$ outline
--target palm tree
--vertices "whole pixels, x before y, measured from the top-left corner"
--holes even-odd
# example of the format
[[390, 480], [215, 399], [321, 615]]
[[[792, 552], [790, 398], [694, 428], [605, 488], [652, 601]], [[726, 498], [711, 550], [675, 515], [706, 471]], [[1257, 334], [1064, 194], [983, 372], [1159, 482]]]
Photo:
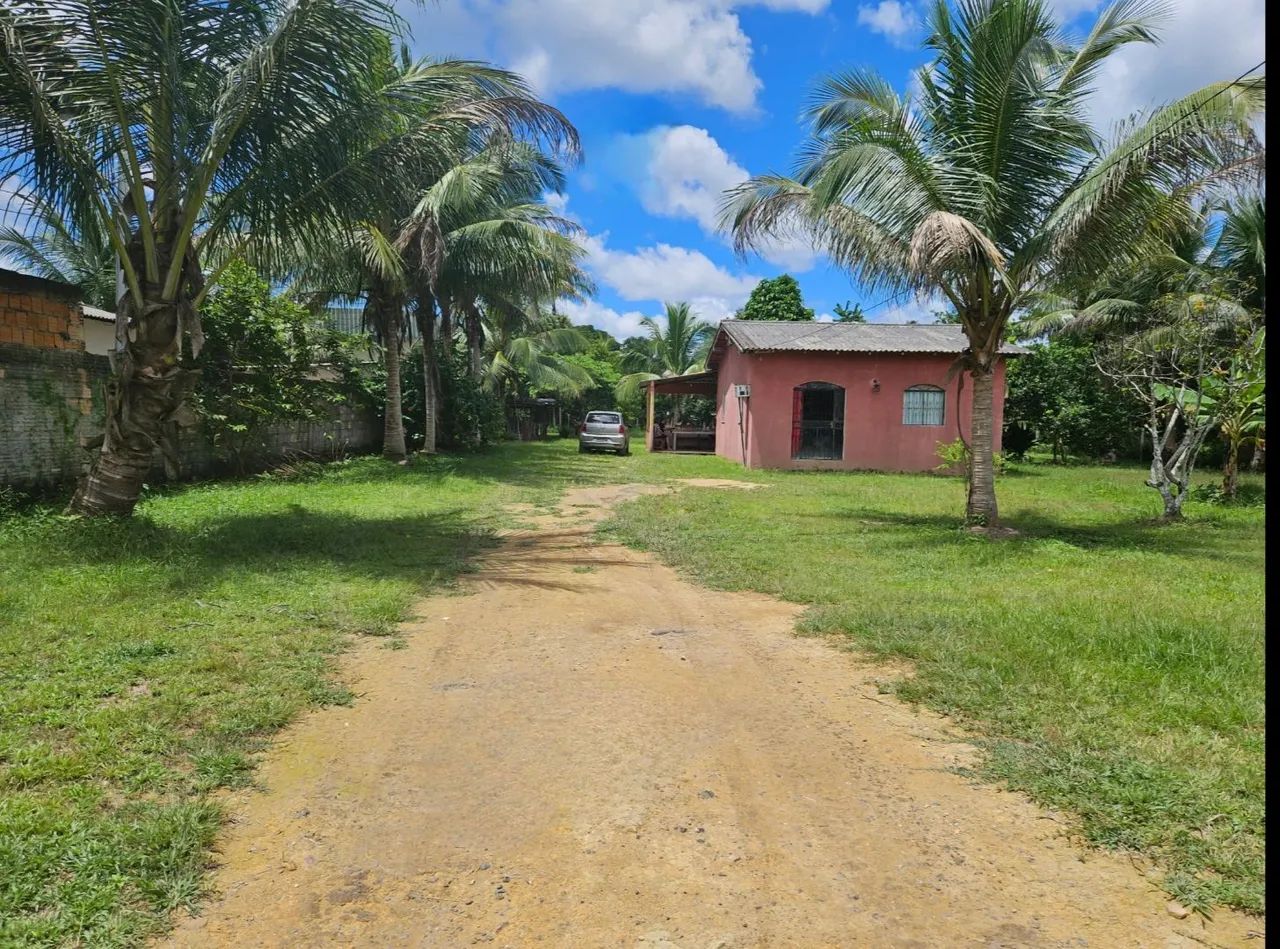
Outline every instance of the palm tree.
[[1265, 415], [1264, 341], [1265, 225], [1261, 201], [1243, 196], [1216, 208], [1188, 211], [1187, 224], [1162, 246], [1155, 244], [1141, 263], [1113, 268], [1085, 287], [1074, 302], [1050, 295], [1039, 304], [1044, 308], [1014, 326], [1025, 336], [1062, 333], [1130, 347], [1144, 346], [1154, 352], [1171, 349], [1191, 337], [1211, 343], [1217, 356], [1209, 374], [1186, 382], [1200, 392], [1204, 417], [1212, 415], [1227, 446], [1222, 493], [1229, 498], [1236, 495], [1240, 446], [1252, 441], [1256, 459], [1261, 453]]
[[1088, 98], [1103, 61], [1126, 44], [1155, 42], [1158, 5], [1147, 0], [1120, 0], [1103, 11], [1089, 35], [1077, 45], [1068, 41], [1042, 0], [933, 0], [926, 45], [935, 58], [917, 73], [918, 89], [903, 96], [874, 71], [856, 70], [823, 79], [807, 110], [813, 127], [794, 176], [757, 175], [728, 194], [723, 218], [740, 252], [761, 247], [772, 235], [798, 226], [866, 287], [896, 294], [925, 291], [943, 295], [958, 315], [970, 346], [958, 364], [972, 377], [971, 454], [967, 520], [993, 526], [998, 518], [993, 465], [994, 369], [1008, 320], [1036, 294], [1069, 278], [1079, 281], [1140, 253], [1149, 221], [1177, 224], [1178, 203], [1167, 196], [1194, 193], [1212, 182], [1257, 172], [1258, 153], [1248, 123], [1264, 105], [1261, 78], [1214, 84], [1120, 127], [1110, 143], [1101, 141], [1088, 122]]
[[534, 309], [522, 310], [490, 306], [486, 312], [486, 336], [482, 384], [487, 390], [503, 395], [535, 394], [550, 392], [569, 397], [578, 396], [595, 382], [590, 373], [564, 356], [584, 351], [589, 341], [578, 327], [567, 325], [563, 318], [552, 315], [543, 316]]
[[[553, 213], [540, 197], [544, 192], [563, 188], [563, 173], [556, 160], [528, 144], [499, 138], [457, 163], [422, 193], [396, 240], [406, 260], [418, 324], [423, 339], [425, 432], [424, 451], [434, 451], [436, 418], [440, 401], [440, 375], [434, 362], [437, 340], [449, 347], [460, 322], [471, 376], [492, 386], [494, 380], [508, 378], [506, 368], [494, 373], [485, 371], [487, 323], [504, 339], [522, 339], [520, 329], [538, 325], [538, 305], [560, 298], [579, 298], [592, 292], [592, 284], [580, 264], [585, 252], [575, 239], [579, 227]], [[517, 358], [538, 361], [536, 354], [555, 356], [548, 348], [564, 344], [535, 329]], [[503, 344], [488, 347], [491, 361], [502, 354]]]
[[[1245, 306], [1265, 317], [1265, 204], [1260, 194], [1238, 196], [1225, 206], [1226, 218], [1219, 238], [1210, 259], [1230, 274]], [[1257, 471], [1261, 466], [1265, 455], [1265, 403], [1260, 393], [1255, 401], [1258, 410], [1250, 422], [1233, 426], [1241, 438], [1249, 436], [1253, 443], [1249, 469]], [[1225, 492], [1229, 497], [1235, 495], [1235, 478], [1228, 458], [1228, 476], [1224, 478]], [[1232, 422], [1223, 425], [1224, 432], [1232, 427]], [[1233, 436], [1228, 432], [1226, 437], [1230, 440]]]
[[[623, 360], [623, 368], [631, 370], [618, 381], [615, 391], [618, 401], [628, 401], [635, 398], [644, 384], [653, 380], [696, 372], [704, 367], [708, 350], [716, 331], [715, 325], [698, 318], [687, 302], [664, 303], [665, 325], [656, 318], [645, 316], [641, 321], [648, 335], [627, 350]], [[680, 403], [677, 399], [677, 422]]]
[[218, 273], [205, 274], [204, 264], [243, 255], [264, 273], [280, 273], [282, 251], [319, 254], [337, 224], [354, 228], [391, 183], [440, 173], [443, 130], [517, 125], [559, 135], [563, 128], [509, 73], [466, 62], [422, 63], [389, 77], [390, 31], [400, 28], [391, 0], [248, 0], [228, 5], [184, 0], [34, 0], [0, 11], [0, 174], [51, 206], [81, 233], [96, 225], [107, 232], [124, 282], [103, 444], [70, 507], [81, 514], [130, 513], [165, 427], [193, 382], [188, 360], [200, 349], [199, 304]]
[[1261, 313], [1265, 313], [1265, 204], [1260, 193], [1237, 195], [1221, 207], [1224, 217], [1219, 237], [1208, 257], [1209, 262], [1228, 275], [1244, 306]]
[[7, 227], [0, 229], [0, 258], [8, 258], [36, 276], [77, 287], [83, 302], [108, 310], [114, 308], [116, 300], [115, 251], [107, 234], [96, 218], [85, 222], [84, 229], [77, 229], [53, 207], [37, 198], [24, 201], [28, 223], [23, 228]]
[[1180, 338], [1181, 328], [1192, 316], [1201, 333], [1219, 330], [1225, 336], [1253, 317], [1240, 299], [1246, 288], [1213, 259], [1223, 229], [1211, 209], [1186, 207], [1183, 223], [1172, 230], [1165, 226], [1152, 235], [1143, 253], [1137, 260], [1123, 259], [1101, 273], [1028, 295], [1024, 315], [1010, 327], [1012, 334], [1024, 340], [1063, 333], [1096, 341], [1137, 336], [1156, 347], [1171, 338]]

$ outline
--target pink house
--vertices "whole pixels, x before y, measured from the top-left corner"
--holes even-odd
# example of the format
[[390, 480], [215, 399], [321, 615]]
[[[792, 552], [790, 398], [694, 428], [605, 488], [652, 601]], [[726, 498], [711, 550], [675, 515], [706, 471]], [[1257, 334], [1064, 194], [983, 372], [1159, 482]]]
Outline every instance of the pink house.
[[[648, 445], [659, 450], [706, 449], [751, 467], [801, 469], [853, 469], [895, 471], [928, 471], [938, 466], [937, 444], [969, 437], [968, 416], [971, 399], [966, 376], [952, 367], [968, 345], [960, 326], [739, 321], [722, 321], [711, 348], [705, 372], [651, 382]], [[714, 427], [712, 431], [659, 433], [655, 447], [652, 411], [654, 394], [700, 394], [715, 400]], [[996, 371], [995, 432], [999, 449], [1004, 390], [1004, 361], [1002, 357]], [[1005, 345], [1001, 356], [1021, 353], [1021, 347]]]

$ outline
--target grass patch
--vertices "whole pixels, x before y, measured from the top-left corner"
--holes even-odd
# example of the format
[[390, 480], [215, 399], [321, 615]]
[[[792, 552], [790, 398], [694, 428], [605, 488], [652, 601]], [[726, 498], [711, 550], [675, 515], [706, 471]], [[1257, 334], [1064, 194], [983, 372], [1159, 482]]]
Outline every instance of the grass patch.
[[308, 469], [306, 478], [271, 478], [170, 488], [146, 498], [131, 521], [69, 519], [48, 508], [14, 505], [0, 521], [0, 945], [133, 945], [165, 927], [166, 913], [195, 902], [222, 814], [210, 792], [250, 782], [255, 757], [271, 734], [308, 707], [353, 701], [335, 673], [335, 656], [358, 636], [383, 636], [386, 649], [406, 645], [394, 630], [414, 598], [446, 586], [489, 546], [504, 503], [550, 504], [568, 485], [719, 473], [729, 467], [718, 459], [580, 456], [571, 442], [506, 446], [480, 457], [440, 457], [399, 468], [372, 458]]
[[846, 636], [862, 650], [912, 660], [916, 675], [895, 684], [897, 694], [954, 716], [985, 736], [985, 775], [1077, 815], [1082, 835], [1097, 845], [1149, 854], [1165, 868], [1165, 888], [1188, 905], [1205, 910], [1217, 903], [1262, 912], [1264, 868], [1264, 510], [1189, 503], [1187, 524], [1154, 527], [1157, 500], [1136, 469], [1026, 466], [1000, 482], [1002, 513], [1022, 536], [997, 543], [959, 530], [962, 484], [937, 477], [862, 473], [769, 473], [767, 492], [695, 491], [640, 499], [623, 507], [605, 530], [628, 543], [647, 548], [706, 584], [725, 589], [752, 589], [808, 605], [803, 631]]
[[1262, 907], [1262, 508], [1190, 505], [1187, 526], [1151, 528], [1154, 500], [1134, 470], [1031, 468], [1001, 481], [1003, 510], [1024, 536], [1001, 544], [970, 537], [957, 528], [963, 497], [956, 481], [914, 476], [758, 473], [709, 456], [579, 455], [569, 439], [397, 466], [363, 458], [288, 478], [178, 487], [148, 496], [131, 522], [81, 521], [28, 505], [0, 521], [0, 945], [135, 945], [164, 928], [170, 910], [196, 905], [222, 814], [215, 791], [252, 782], [254, 760], [272, 733], [310, 706], [353, 701], [336, 672], [335, 657], [360, 636], [380, 636], [379, 648], [404, 648], [396, 627], [415, 597], [445, 588], [491, 545], [506, 503], [547, 507], [572, 485], [713, 476], [767, 481], [768, 492], [689, 491], [628, 504], [611, 529], [721, 588], [756, 589], [810, 604], [805, 629], [846, 634], [863, 648], [914, 659], [919, 674], [896, 691], [974, 723], [991, 739], [985, 773], [1077, 813], [1090, 840], [1153, 854], [1169, 869], [1168, 887], [1190, 903]]

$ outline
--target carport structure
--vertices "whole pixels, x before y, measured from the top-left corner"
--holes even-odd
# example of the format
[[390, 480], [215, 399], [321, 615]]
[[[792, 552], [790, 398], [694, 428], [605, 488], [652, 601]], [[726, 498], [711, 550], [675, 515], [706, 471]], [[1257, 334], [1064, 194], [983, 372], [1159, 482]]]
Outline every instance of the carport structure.
[[[714, 404], [717, 397], [717, 372], [712, 370], [697, 373], [653, 379], [647, 383], [647, 403], [645, 445], [648, 450], [655, 451], [655, 399], [657, 395], [695, 395], [710, 399]], [[666, 446], [656, 450], [701, 454], [715, 454], [715, 429], [686, 429], [672, 428], [667, 434], [669, 440]], [[691, 447], [681, 448], [681, 441]]]

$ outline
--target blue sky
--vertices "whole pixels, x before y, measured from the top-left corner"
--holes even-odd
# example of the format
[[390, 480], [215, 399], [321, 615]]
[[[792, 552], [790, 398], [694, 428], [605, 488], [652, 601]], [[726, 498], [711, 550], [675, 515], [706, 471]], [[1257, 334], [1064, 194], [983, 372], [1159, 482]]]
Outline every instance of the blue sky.
[[[787, 272], [797, 275], [809, 305], [822, 316], [846, 300], [872, 307], [871, 319], [890, 322], [931, 318], [929, 300], [888, 300], [867, 294], [800, 243], [776, 247], [764, 258], [737, 259], [713, 225], [720, 191], [751, 173], [787, 169], [804, 131], [799, 115], [816, 76], [855, 65], [875, 67], [902, 89], [925, 58], [920, 46], [923, 6], [908, 0], [443, 0], [425, 9], [405, 4], [416, 53], [488, 59], [525, 74], [540, 94], [563, 110], [581, 131], [586, 160], [570, 173], [563, 206], [585, 228], [589, 265], [600, 289], [595, 300], [565, 308], [576, 322], [590, 322], [621, 337], [637, 333], [639, 316], [659, 314], [662, 300], [690, 300], [706, 319], [721, 319], [741, 304], [757, 279]], [[1095, 106], [1100, 123], [1189, 91], [1206, 82], [1236, 76], [1263, 58], [1264, 0], [1175, 0], [1160, 48], [1125, 50], [1102, 74]], [[1074, 29], [1087, 30], [1100, 5], [1092, 0], [1055, 0], [1055, 8]]]

